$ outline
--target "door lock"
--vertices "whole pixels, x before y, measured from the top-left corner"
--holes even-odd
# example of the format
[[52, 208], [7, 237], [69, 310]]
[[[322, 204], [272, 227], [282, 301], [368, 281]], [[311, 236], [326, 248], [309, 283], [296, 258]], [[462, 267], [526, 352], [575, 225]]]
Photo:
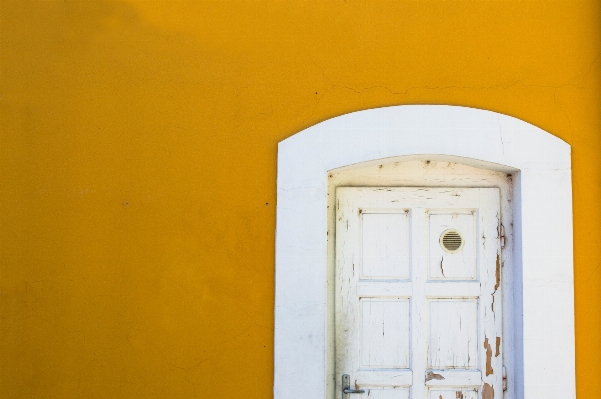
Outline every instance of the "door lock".
[[366, 392], [364, 390], [356, 389], [351, 389], [350, 386], [350, 375], [346, 374], [345, 374], [343, 375], [342, 376], [342, 398], [345, 399], [349, 399], [349, 394], [358, 394]]

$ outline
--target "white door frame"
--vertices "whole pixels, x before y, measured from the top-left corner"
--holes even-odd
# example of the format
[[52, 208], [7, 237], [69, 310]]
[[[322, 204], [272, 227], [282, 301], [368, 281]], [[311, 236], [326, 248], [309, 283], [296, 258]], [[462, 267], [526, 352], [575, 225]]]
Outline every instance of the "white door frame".
[[276, 256], [275, 348], [274, 361], [274, 395], [276, 399], [310, 398], [327, 399], [330, 393], [332, 347], [330, 343], [331, 293], [333, 286], [328, 270], [328, 171], [369, 161], [395, 157], [399, 159], [435, 159], [461, 163], [469, 166], [511, 174], [513, 179], [513, 286], [513, 304], [515, 348], [515, 398], [575, 399], [572, 213], [570, 146], [556, 137], [526, 122], [494, 112], [453, 106], [412, 105], [382, 108], [352, 113], [321, 122], [279, 143], [278, 158]]

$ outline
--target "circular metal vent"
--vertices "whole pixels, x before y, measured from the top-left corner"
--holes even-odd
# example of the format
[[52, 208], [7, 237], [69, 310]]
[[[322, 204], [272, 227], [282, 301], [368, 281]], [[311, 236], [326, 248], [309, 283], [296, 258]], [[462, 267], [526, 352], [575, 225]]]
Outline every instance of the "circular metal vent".
[[450, 253], [454, 253], [459, 252], [462, 248], [464, 244], [464, 240], [460, 232], [454, 229], [448, 229], [441, 234], [440, 241], [440, 245], [446, 252]]

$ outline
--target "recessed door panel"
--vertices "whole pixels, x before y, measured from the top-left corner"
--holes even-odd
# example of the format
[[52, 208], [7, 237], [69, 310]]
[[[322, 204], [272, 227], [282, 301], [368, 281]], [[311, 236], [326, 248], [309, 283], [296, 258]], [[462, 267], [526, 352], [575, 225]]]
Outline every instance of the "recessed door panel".
[[410, 393], [408, 388], [401, 388], [379, 389], [371, 389], [367, 388], [363, 394], [359, 395], [354, 395], [353, 399], [410, 399]]
[[430, 389], [428, 397], [430, 399], [478, 399], [478, 388], [464, 388], [458, 387], [456, 388]]
[[410, 304], [408, 299], [390, 299], [362, 298], [360, 302], [361, 314], [361, 367], [366, 368], [408, 368], [410, 351]]
[[[455, 212], [447, 213], [437, 213], [434, 209], [429, 214], [429, 280], [477, 280], [477, 260], [475, 231], [477, 218], [475, 214], [475, 210], [467, 214]], [[447, 236], [451, 239], [444, 240]]]
[[429, 303], [429, 331], [428, 354], [428, 367], [435, 369], [458, 368], [476, 368], [478, 364], [478, 306], [477, 299], [431, 299]]
[[384, 278], [409, 279], [409, 253], [408, 230], [408, 213], [370, 213], [362, 212], [362, 278]]

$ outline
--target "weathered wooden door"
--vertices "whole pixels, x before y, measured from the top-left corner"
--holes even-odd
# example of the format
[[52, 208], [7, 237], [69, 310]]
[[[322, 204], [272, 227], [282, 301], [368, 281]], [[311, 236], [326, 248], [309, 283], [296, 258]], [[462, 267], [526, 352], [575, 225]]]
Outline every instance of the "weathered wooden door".
[[[500, 245], [500, 194], [497, 188], [398, 188], [342, 187], [337, 189], [336, 228], [336, 399], [483, 399], [502, 398], [502, 319]], [[342, 393], [343, 375], [350, 381], [349, 394]]]

